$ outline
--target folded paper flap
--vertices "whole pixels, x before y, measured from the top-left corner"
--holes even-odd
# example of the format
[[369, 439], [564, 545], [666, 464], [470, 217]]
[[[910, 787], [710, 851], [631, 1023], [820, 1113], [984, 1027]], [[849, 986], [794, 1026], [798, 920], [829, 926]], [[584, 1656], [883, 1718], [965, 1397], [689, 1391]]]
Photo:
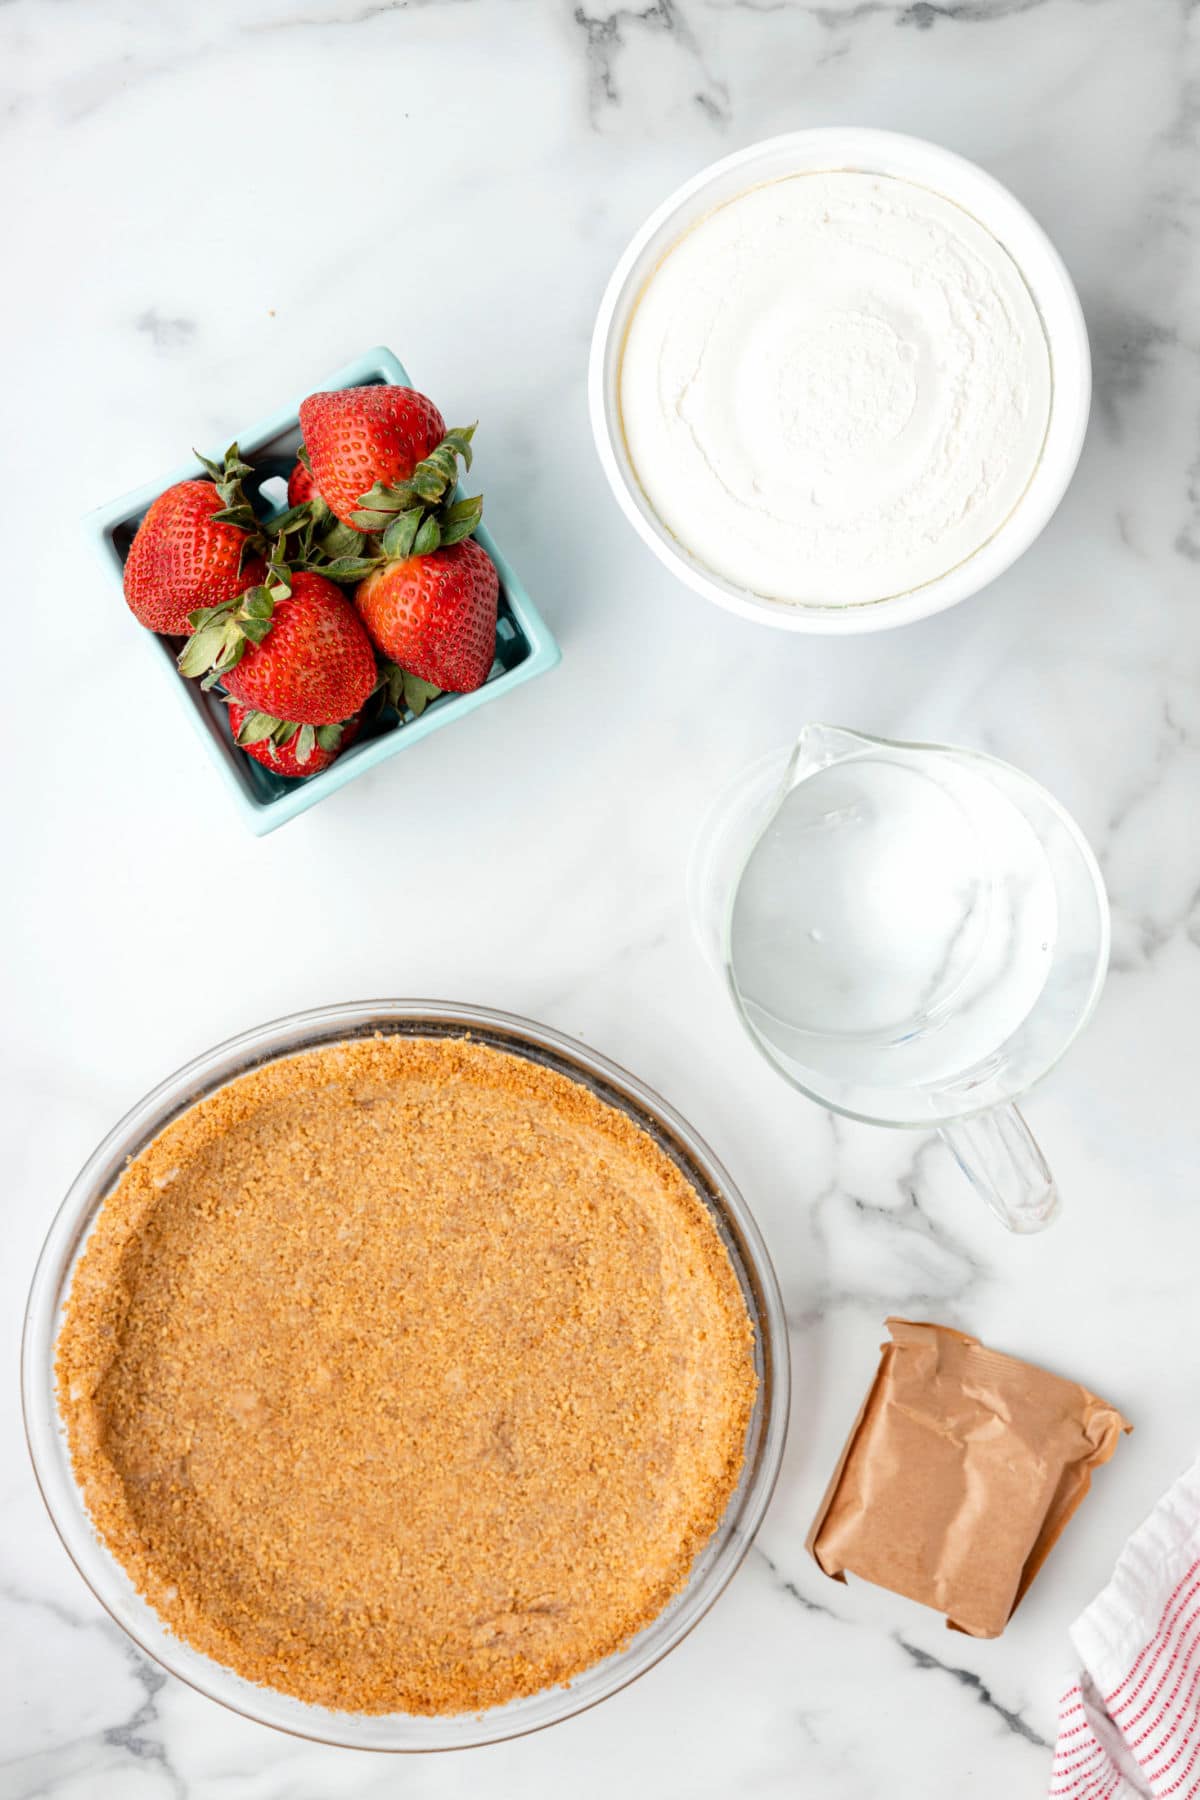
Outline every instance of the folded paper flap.
[[[940, 1362], [956, 1348], [981, 1347], [980, 1340], [957, 1329], [928, 1322], [903, 1319], [898, 1316], [889, 1316], [885, 1321], [892, 1343], [898, 1346], [910, 1346], [928, 1351], [936, 1361]], [[884, 1344], [881, 1349], [889, 1349], [892, 1345]]]
[[889, 1346], [882, 1346], [884, 1354], [873, 1381], [860, 1407], [829, 1481], [806, 1540], [806, 1548], [826, 1574], [839, 1580], [843, 1579], [843, 1571], [834, 1547], [823, 1548], [820, 1540], [825, 1519], [840, 1491], [844, 1472], [866, 1421], [883, 1389]]
[[1082, 1429], [1089, 1446], [1089, 1453], [1062, 1469], [1059, 1482], [1039, 1533], [1023, 1567], [1014, 1602], [1014, 1610], [1028, 1589], [1090, 1487], [1092, 1471], [1112, 1458], [1120, 1436], [1134, 1428], [1118, 1411], [1082, 1388], [1087, 1410]]
[[998, 1635], [1088, 1489], [1091, 1469], [1110, 1458], [1121, 1431], [1130, 1429], [1117, 1411], [1079, 1384], [994, 1351], [967, 1334], [925, 1322], [888, 1319], [891, 1341], [882, 1346], [880, 1363], [809, 1534], [808, 1547], [826, 1574], [853, 1573], [937, 1607], [958, 1627], [979, 1636]]

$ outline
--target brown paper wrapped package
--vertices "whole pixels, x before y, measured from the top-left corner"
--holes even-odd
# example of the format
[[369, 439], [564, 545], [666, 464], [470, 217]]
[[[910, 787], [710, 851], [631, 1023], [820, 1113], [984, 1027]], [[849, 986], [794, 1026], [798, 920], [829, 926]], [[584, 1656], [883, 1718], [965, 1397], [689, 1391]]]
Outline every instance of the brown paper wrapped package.
[[977, 1637], [998, 1637], [1089, 1487], [1092, 1469], [1110, 1459], [1120, 1433], [1132, 1429], [1116, 1410], [1083, 1387], [985, 1347], [975, 1338], [940, 1325], [888, 1319], [892, 1341], [883, 1346], [879, 1371], [844, 1449], [807, 1542], [821, 1569], [838, 1580], [850, 1573], [944, 1612], [950, 1626]]

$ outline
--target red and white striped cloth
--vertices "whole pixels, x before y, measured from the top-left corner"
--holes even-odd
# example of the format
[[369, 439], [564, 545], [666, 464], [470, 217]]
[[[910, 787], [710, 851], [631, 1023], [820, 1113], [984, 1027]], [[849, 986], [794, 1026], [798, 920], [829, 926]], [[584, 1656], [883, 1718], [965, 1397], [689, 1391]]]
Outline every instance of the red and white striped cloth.
[[1174, 1486], [1128, 1542], [1108, 1586], [1079, 1619], [1071, 1633], [1083, 1670], [1062, 1698], [1049, 1795], [1056, 1800], [1200, 1800], [1200, 1460]]

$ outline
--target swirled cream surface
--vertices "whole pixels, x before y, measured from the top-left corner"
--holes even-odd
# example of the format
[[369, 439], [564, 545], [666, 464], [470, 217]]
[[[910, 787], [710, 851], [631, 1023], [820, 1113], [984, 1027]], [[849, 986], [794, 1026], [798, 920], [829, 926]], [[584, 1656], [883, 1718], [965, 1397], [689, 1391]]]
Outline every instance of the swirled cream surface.
[[1042, 322], [1019, 269], [999, 242], [965, 210], [932, 191], [893, 177], [849, 171], [796, 175], [750, 189], [708, 214], [671, 248], [650, 278], [633, 312], [621, 358], [620, 401], [627, 451], [650, 506], [674, 537], [712, 572], [760, 595], [792, 603], [852, 606], [908, 592], [948, 572], [985, 545], [1020, 503], [1038, 462], [1050, 415], [1052, 370]]

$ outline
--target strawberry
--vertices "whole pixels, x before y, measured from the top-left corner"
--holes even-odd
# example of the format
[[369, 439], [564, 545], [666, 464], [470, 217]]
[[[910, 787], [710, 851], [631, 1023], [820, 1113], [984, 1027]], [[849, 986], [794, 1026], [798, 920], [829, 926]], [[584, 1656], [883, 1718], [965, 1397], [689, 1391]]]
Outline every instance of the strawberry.
[[213, 479], [191, 479], [176, 484], [154, 500], [139, 528], [124, 564], [124, 594], [132, 613], [149, 630], [174, 635], [189, 635], [193, 629], [188, 615], [231, 599], [246, 585], [241, 573], [248, 556], [261, 545], [255, 518], [240, 489], [240, 479], [250, 471], [233, 445], [221, 466], [203, 460]]
[[182, 674], [205, 675], [205, 686], [219, 679], [229, 695], [253, 709], [281, 720], [315, 726], [342, 722], [360, 709], [377, 682], [373, 646], [354, 608], [333, 582], [307, 570], [291, 575], [273, 569], [264, 585], [254, 586], [239, 597], [194, 616], [197, 631], [178, 659]]
[[318, 492], [310, 469], [302, 458], [298, 458], [289, 475], [287, 489], [288, 506], [293, 507], [311, 501]]
[[389, 562], [366, 576], [355, 590], [354, 601], [375, 645], [403, 669], [443, 690], [465, 692], [480, 687], [486, 679], [494, 659], [499, 580], [493, 561], [472, 537], [424, 553]]
[[430, 455], [447, 433], [440, 411], [426, 397], [411, 389], [384, 384], [315, 394], [302, 401], [299, 417], [315, 486], [336, 516], [345, 524], [363, 532], [381, 528], [385, 520], [358, 517], [361, 499], [377, 487], [389, 488], [410, 478], [418, 463]]
[[329, 767], [357, 736], [361, 721], [358, 714], [341, 723], [313, 727], [279, 719], [250, 709], [231, 699], [229, 703], [229, 719], [235, 742], [250, 756], [274, 773], [289, 777], [307, 777]]

